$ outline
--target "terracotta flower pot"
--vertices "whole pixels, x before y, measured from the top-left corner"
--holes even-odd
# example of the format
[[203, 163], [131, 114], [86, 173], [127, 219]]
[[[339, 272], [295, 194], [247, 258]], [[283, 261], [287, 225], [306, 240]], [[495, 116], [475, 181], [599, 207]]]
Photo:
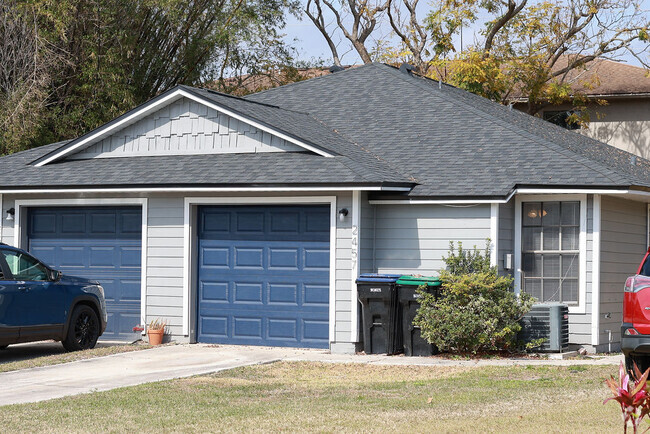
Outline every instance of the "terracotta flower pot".
[[149, 344], [154, 346], [162, 344], [164, 333], [164, 329], [162, 330], [148, 330], [147, 332], [149, 340]]

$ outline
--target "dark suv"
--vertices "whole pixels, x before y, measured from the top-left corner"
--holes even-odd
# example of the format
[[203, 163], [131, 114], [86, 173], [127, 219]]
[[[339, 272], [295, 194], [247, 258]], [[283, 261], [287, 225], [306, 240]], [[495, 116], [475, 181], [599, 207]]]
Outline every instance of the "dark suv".
[[103, 289], [98, 282], [82, 278], [64, 275], [59, 271], [50, 268], [23, 250], [0, 243], [0, 350], [11, 344], [51, 339], [61, 341], [66, 350], [73, 351], [93, 348], [106, 327], [107, 315]]

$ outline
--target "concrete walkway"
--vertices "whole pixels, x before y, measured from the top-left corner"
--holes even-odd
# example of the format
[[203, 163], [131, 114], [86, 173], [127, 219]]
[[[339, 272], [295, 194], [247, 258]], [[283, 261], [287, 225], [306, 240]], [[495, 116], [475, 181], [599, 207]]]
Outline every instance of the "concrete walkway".
[[67, 396], [106, 390], [152, 382], [212, 373], [237, 367], [281, 361], [307, 361], [331, 363], [360, 363], [386, 365], [473, 366], [548, 365], [564, 366], [569, 365], [618, 365], [623, 356], [612, 356], [582, 360], [508, 359], [458, 360], [430, 357], [416, 357], [369, 355], [334, 355], [324, 350], [291, 349], [262, 347], [224, 346], [196, 344], [168, 346], [44, 367], [34, 368], [0, 374], [0, 406], [5, 405], [40, 401]]

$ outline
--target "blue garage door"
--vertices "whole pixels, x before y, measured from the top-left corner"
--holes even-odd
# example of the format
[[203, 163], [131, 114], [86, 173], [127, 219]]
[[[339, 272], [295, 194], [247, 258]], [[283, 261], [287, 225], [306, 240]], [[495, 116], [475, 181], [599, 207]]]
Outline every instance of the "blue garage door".
[[327, 348], [329, 341], [329, 257], [329, 206], [205, 206], [198, 209], [198, 341], [213, 343]]
[[141, 275], [141, 228], [142, 216], [140, 207], [96, 207], [90, 208], [62, 207], [60, 208], [31, 208], [28, 212], [28, 229], [29, 251], [44, 262], [66, 274], [98, 280], [105, 290], [108, 315], [108, 324], [102, 340], [120, 340], [137, 339], [139, 335], [133, 332], [131, 328], [140, 323]]

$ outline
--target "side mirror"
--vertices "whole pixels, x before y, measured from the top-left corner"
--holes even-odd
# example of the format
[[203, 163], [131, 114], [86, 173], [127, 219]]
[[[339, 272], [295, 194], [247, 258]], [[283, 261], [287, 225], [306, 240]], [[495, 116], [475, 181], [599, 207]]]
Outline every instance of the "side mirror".
[[49, 277], [48, 275], [50, 281], [56, 282], [60, 280], [62, 275], [61, 271], [57, 270], [52, 270], [51, 268], [48, 272]]

